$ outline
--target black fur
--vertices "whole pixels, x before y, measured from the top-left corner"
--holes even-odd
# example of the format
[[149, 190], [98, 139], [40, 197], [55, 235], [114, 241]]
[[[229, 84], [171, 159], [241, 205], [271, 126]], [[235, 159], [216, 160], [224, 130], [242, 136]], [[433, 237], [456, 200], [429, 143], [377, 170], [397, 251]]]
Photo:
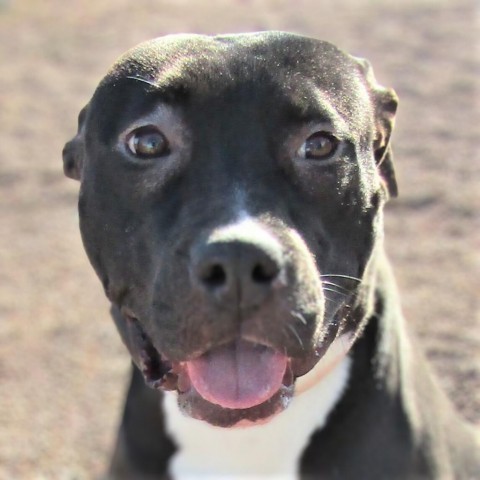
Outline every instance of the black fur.
[[[349, 56], [329, 43], [290, 34], [272, 32], [223, 37], [185, 36], [166, 37], [142, 44], [123, 56], [107, 74], [79, 118], [79, 134], [64, 148], [65, 174], [81, 181], [79, 206], [81, 230], [85, 248], [111, 302], [117, 327], [135, 362], [153, 386], [152, 369], [160, 370], [245, 335], [285, 352], [292, 361], [294, 377], [306, 373], [339, 334], [351, 332], [358, 338], [352, 349], [353, 366], [348, 388], [328, 420], [326, 427], [315, 433], [298, 466], [302, 478], [355, 479], [474, 478], [480, 470], [472, 433], [463, 424], [435, 384], [423, 358], [406, 331], [382, 245], [384, 202], [398, 194], [390, 141], [397, 104], [395, 92], [377, 85], [368, 62]], [[141, 473], [163, 478], [175, 447], [165, 432], [158, 402], [163, 393], [147, 390], [138, 372], [134, 373], [112, 469], [115, 478], [140, 478]], [[136, 119], [150, 115], [168, 139], [170, 151], [161, 158], [137, 159], [126, 149], [125, 131], [133, 130]], [[217, 231], [233, 220], [240, 190], [244, 207], [275, 239], [275, 247], [239, 239], [213, 240]], [[334, 161], [319, 162], [299, 158], [298, 150], [307, 137], [317, 130], [333, 133], [340, 141], [340, 150]], [[242, 418], [259, 418], [265, 410], [228, 412], [191, 403], [208, 422], [228, 427]], [[221, 294], [205, 287], [200, 271], [217, 257], [228, 276]], [[282, 285], [250, 280], [250, 263], [283, 277]], [[336, 284], [331, 292], [323, 288], [321, 274]], [[231, 275], [239, 282], [241, 295], [227, 283]], [[141, 351], [153, 352], [146, 365]], [[293, 326], [296, 335], [285, 335], [287, 325]]]

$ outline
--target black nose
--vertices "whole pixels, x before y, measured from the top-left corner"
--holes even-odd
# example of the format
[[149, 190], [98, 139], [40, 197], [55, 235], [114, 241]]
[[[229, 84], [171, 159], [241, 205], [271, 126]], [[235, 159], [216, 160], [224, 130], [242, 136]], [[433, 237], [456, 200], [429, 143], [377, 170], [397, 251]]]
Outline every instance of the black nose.
[[231, 239], [205, 242], [195, 246], [192, 252], [192, 281], [195, 287], [200, 289], [205, 296], [225, 308], [249, 308], [258, 306], [265, 301], [274, 287], [282, 271], [282, 255], [279, 247], [275, 242], [271, 243], [266, 242], [252, 243], [240, 240]]

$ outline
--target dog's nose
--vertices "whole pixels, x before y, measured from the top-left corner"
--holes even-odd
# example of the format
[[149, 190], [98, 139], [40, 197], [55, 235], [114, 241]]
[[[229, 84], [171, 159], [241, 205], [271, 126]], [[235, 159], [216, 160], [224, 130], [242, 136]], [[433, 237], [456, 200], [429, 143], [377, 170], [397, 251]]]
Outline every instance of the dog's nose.
[[264, 302], [279, 281], [282, 270], [282, 257], [280, 249], [276, 242], [249, 242], [236, 239], [218, 239], [197, 245], [193, 249], [191, 270], [193, 283], [195, 287], [200, 289], [205, 296], [225, 308], [239, 308], [244, 309], [258, 306]]

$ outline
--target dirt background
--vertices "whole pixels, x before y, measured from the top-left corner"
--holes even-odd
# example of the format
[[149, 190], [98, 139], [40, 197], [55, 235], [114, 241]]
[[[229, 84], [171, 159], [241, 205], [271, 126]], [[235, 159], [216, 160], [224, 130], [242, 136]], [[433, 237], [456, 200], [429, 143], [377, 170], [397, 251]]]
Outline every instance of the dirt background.
[[78, 110], [88, 101], [98, 81], [117, 56], [140, 41], [168, 33], [181, 32], [214, 33], [275, 29], [288, 30], [330, 40], [354, 54], [370, 58], [380, 82], [395, 87], [401, 100], [394, 146], [401, 197], [389, 205], [387, 219], [387, 247], [395, 268], [407, 317], [419, 335], [444, 387], [466, 418], [480, 424], [479, 230], [479, 73], [478, 14], [472, 1], [275, 0], [211, 1], [161, 0], [114, 1], [0, 0], [0, 421], [0, 479], [90, 479], [103, 472], [119, 420], [129, 361], [107, 312], [108, 305], [83, 251], [77, 226], [76, 201], [78, 184], [62, 177], [61, 152], [64, 142], [74, 134]]

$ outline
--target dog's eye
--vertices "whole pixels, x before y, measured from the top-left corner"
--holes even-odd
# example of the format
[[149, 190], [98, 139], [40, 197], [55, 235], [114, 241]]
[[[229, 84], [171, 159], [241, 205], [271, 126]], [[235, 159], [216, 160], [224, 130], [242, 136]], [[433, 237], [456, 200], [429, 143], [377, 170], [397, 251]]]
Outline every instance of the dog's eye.
[[303, 145], [301, 147], [298, 152], [299, 157], [311, 160], [328, 160], [334, 155], [337, 150], [339, 144], [339, 140], [331, 134], [327, 132], [316, 132], [307, 138]]
[[137, 129], [130, 133], [127, 138], [127, 146], [131, 153], [140, 158], [145, 159], [160, 157], [169, 153], [168, 143], [166, 138], [158, 129], [152, 126], [146, 126]]

